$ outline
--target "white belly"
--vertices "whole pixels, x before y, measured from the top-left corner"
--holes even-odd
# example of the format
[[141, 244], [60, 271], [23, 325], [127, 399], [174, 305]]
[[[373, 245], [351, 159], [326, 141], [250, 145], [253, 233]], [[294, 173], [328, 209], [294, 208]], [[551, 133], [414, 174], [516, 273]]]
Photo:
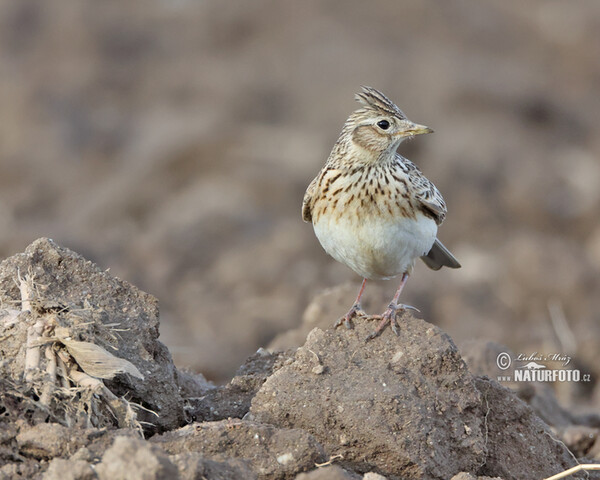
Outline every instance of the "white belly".
[[335, 259], [348, 266], [363, 278], [372, 279], [388, 279], [406, 272], [410, 273], [416, 259], [428, 253], [434, 243], [437, 233], [437, 226], [434, 220], [419, 213], [415, 219], [401, 218], [392, 218], [384, 219], [378, 216], [366, 217], [359, 222], [354, 218], [337, 217], [326, 215], [321, 216], [317, 222], [313, 224], [315, 233], [324, 250]]

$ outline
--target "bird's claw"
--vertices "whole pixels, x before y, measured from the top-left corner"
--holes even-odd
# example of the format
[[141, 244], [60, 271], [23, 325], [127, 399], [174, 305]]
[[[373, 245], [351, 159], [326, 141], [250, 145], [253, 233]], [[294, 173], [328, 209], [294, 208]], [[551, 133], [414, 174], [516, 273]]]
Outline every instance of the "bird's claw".
[[335, 323], [334, 328], [337, 328], [343, 324], [344, 324], [347, 329], [352, 329], [353, 327], [351, 321], [354, 317], [359, 316], [365, 316], [366, 314], [361, 308], [360, 304], [354, 304], [348, 312]]
[[406, 306], [406, 308], [402, 308], [401, 310], [410, 310], [418, 313], [422, 313], [421, 312], [418, 308], [411, 306]]
[[393, 303], [388, 305], [387, 310], [381, 315], [374, 316], [374, 318], [381, 318], [381, 322], [373, 332], [366, 337], [365, 341], [367, 342], [379, 336], [389, 323], [394, 334], [398, 336], [400, 335], [400, 328], [396, 318], [399, 311], [413, 310], [417, 312], [421, 312], [417, 308], [409, 305], [401, 304], [394, 305]]
[[400, 334], [400, 328], [396, 318], [396, 315], [394, 315], [390, 320], [390, 325], [393, 332], [396, 336], [399, 336]]
[[399, 310], [411, 310], [421, 313], [419, 309], [413, 306], [404, 304], [398, 304], [396, 309]]

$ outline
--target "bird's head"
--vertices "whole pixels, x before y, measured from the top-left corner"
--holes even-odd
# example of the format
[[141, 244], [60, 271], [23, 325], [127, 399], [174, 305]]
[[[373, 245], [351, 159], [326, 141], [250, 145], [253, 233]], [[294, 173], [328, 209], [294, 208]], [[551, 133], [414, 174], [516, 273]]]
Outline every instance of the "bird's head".
[[371, 87], [362, 86], [362, 91], [355, 96], [356, 100], [364, 106], [352, 113], [346, 122], [342, 134], [346, 141], [350, 141], [356, 149], [361, 150], [374, 161], [389, 155], [393, 155], [400, 144], [404, 139], [418, 135], [434, 132], [431, 128], [411, 122], [400, 109], [382, 93]]

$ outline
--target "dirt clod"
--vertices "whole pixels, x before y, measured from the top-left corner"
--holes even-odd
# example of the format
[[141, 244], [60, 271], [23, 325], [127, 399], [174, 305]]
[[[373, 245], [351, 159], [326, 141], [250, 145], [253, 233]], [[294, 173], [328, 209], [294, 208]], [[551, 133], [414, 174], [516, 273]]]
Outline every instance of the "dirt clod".
[[219, 422], [207, 422], [190, 425], [152, 438], [151, 442], [171, 454], [180, 454], [186, 452], [197, 452], [207, 459], [222, 461], [232, 458], [247, 460], [259, 479], [283, 479], [294, 478], [296, 473], [313, 468], [315, 464], [324, 462], [324, 450], [314, 437], [305, 431], [296, 429], [277, 428], [273, 426], [240, 420], [224, 420]]
[[221, 462], [207, 459], [197, 453], [192, 452], [169, 456], [172, 463], [177, 466], [181, 480], [194, 480], [206, 478], [208, 480], [230, 480], [234, 479], [255, 480], [257, 479], [256, 473], [251, 470], [247, 461], [236, 459], [229, 459]]
[[[365, 338], [375, 326], [372, 321], [358, 320], [353, 330], [341, 329], [324, 331], [314, 328], [292, 363], [281, 368], [268, 379], [253, 400], [251, 411], [254, 419], [283, 427], [305, 429], [322, 442], [329, 454], [343, 454], [342, 465], [363, 473], [376, 469], [388, 478], [448, 478], [461, 471], [474, 469], [485, 461], [485, 446], [483, 432], [483, 418], [480, 414], [481, 398], [464, 363], [451, 339], [435, 326], [406, 315], [400, 322], [401, 334], [397, 338], [390, 330], [366, 345]], [[327, 372], [316, 376], [313, 371], [317, 355]]]
[[[59, 246], [50, 239], [42, 238], [34, 242], [23, 252], [0, 263], [0, 304], [18, 308], [26, 304], [31, 307], [24, 319], [10, 325], [0, 324], [0, 335], [6, 360], [2, 365], [3, 374], [18, 383], [25, 372], [31, 386], [42, 394], [38, 406], [47, 409], [45, 416], [66, 424], [83, 422], [100, 428], [117, 422], [119, 426], [134, 426], [138, 420], [143, 422], [147, 431], [172, 429], [184, 423], [183, 402], [178, 390], [176, 370], [167, 348], [158, 341], [158, 303], [155, 298], [124, 281], [114, 277], [70, 250]], [[71, 340], [76, 345], [96, 346], [127, 365], [124, 369], [143, 374], [143, 380], [136, 375], [120, 374], [104, 383], [94, 379], [97, 370], [87, 371], [84, 362], [77, 362], [67, 346]], [[78, 395], [64, 388], [83, 387]], [[23, 298], [23, 286], [27, 286], [28, 298]], [[85, 388], [91, 388], [97, 396], [90, 396]], [[38, 415], [37, 421], [45, 421], [44, 415]], [[32, 342], [31, 331], [37, 335]], [[98, 401], [98, 395], [103, 397], [103, 402]]]
[[564, 444], [553, 435], [549, 427], [537, 416], [531, 408], [507, 388], [486, 377], [475, 377], [476, 384], [483, 397], [483, 406], [485, 410], [485, 426], [488, 438], [487, 447], [487, 458], [479, 473], [491, 476], [499, 476], [506, 480], [537, 480], [545, 478], [577, 465], [577, 460]]
[[450, 480], [503, 480], [499, 477], [477, 476], [466, 472], [462, 472], [452, 477], [452, 479]]
[[262, 349], [249, 357], [229, 383], [223, 386], [214, 387], [204, 392], [202, 396], [189, 400], [189, 412], [193, 420], [216, 421], [229, 418], [241, 418], [248, 413], [252, 399], [267, 378], [282, 365], [283, 361], [291, 356], [291, 352], [279, 352], [271, 353]]
[[[309, 472], [299, 474], [294, 480], [359, 480], [363, 477], [359, 475], [353, 474], [336, 465], [332, 465], [313, 470]], [[384, 477], [380, 477], [380, 480], [384, 479]], [[377, 480], [376, 478], [371, 480]]]
[[55, 458], [50, 463], [48, 469], [43, 476], [43, 480], [93, 480], [98, 479], [98, 476], [90, 464], [82, 460], [67, 460], [60, 458]]
[[85, 443], [85, 433], [81, 431], [71, 431], [67, 428], [59, 424], [53, 423], [42, 423], [29, 428], [23, 426], [22, 430], [16, 437], [16, 441], [21, 454], [38, 459], [47, 459], [63, 455], [63, 452], [73, 449], [74, 450]]
[[125, 437], [117, 437], [112, 445], [104, 454], [101, 461], [95, 468], [100, 480], [165, 480], [176, 479], [178, 475], [177, 467], [173, 464], [165, 453], [159, 448], [140, 439]]

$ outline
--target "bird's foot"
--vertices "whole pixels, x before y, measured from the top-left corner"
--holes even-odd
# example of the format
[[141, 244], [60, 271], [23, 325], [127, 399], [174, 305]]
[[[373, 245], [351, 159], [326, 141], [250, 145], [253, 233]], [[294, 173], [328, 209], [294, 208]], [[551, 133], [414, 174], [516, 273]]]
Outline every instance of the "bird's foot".
[[396, 317], [399, 312], [410, 310], [419, 311], [418, 309], [410, 305], [390, 303], [385, 312], [381, 315], [376, 315], [371, 318], [382, 319], [376, 329], [370, 334], [369, 334], [365, 340], [367, 342], [375, 338], [381, 334], [388, 324], [390, 324], [393, 332], [398, 336], [400, 332]]
[[335, 323], [334, 328], [336, 328], [344, 324], [348, 329], [352, 329], [353, 327], [351, 322], [354, 317], [359, 316], [366, 316], [365, 312], [361, 308], [360, 303], [355, 303], [348, 312]]

